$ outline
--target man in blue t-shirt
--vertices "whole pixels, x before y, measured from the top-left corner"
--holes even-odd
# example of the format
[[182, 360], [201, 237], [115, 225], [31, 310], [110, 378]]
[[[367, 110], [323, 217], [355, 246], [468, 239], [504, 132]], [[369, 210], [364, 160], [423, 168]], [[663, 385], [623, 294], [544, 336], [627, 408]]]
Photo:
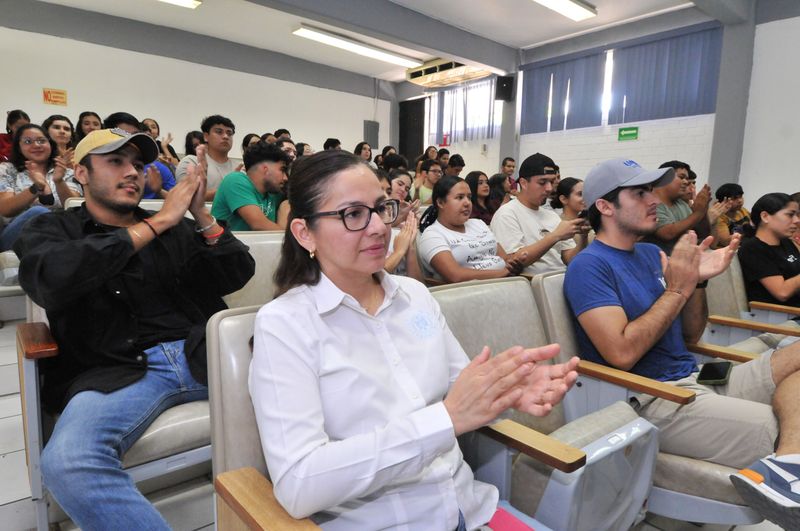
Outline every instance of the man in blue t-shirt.
[[[746, 470], [730, 477], [745, 500], [768, 518], [790, 529], [800, 514], [800, 490], [794, 491], [790, 483], [800, 484], [800, 411], [796, 405], [800, 386], [800, 342], [734, 367], [726, 384], [712, 387], [696, 383], [697, 366], [685, 343], [699, 341], [707, 319], [704, 283], [727, 268], [739, 245], [739, 235], [735, 235], [729, 246], [707, 253], [712, 240], [711, 236], [698, 244], [696, 234], [690, 231], [678, 240], [669, 259], [655, 245], [637, 242], [657, 229], [656, 208], [660, 201], [652, 189], [671, 183], [675, 172], [671, 167], [648, 172], [632, 160], [616, 159], [597, 164], [585, 178], [583, 196], [589, 208], [588, 219], [597, 235], [593, 243], [575, 257], [568, 266], [563, 289], [574, 316], [580, 349], [586, 359], [690, 389], [696, 393], [696, 401], [682, 406], [662, 399], [640, 396], [637, 400], [640, 414], [659, 428], [660, 449], [667, 453], [688, 456]], [[780, 426], [780, 437], [776, 452], [772, 455]]]

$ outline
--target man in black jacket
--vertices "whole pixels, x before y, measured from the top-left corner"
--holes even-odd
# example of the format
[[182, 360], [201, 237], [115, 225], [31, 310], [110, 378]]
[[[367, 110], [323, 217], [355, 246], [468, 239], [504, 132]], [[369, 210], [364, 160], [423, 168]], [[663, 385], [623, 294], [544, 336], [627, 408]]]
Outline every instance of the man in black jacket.
[[[59, 345], [59, 356], [42, 364], [42, 395], [46, 410], [62, 413], [42, 455], [42, 472], [47, 488], [75, 523], [84, 529], [168, 529], [167, 523], [135, 487], [133, 480], [120, 468], [123, 455], [161, 412], [180, 403], [208, 399], [204, 329], [210, 315], [225, 308], [222, 296], [242, 288], [254, 272], [254, 263], [245, 246], [219, 225], [205, 207], [205, 168], [198, 166], [173, 188], [160, 211], [152, 214], [137, 207], [144, 191], [144, 166], [158, 158], [158, 147], [147, 134], [132, 134], [116, 129], [93, 131], [75, 149], [75, 176], [85, 189], [86, 201], [82, 207], [52, 214], [26, 226], [14, 249], [20, 257], [20, 282], [29, 297], [46, 310], [54, 338]], [[195, 221], [184, 218], [188, 209]]]

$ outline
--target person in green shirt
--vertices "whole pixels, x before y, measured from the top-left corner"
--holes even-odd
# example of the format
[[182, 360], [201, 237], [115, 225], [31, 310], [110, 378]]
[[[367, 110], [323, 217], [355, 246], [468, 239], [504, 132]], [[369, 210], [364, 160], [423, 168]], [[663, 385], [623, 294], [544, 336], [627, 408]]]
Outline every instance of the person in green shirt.
[[287, 166], [290, 162], [289, 156], [277, 146], [260, 141], [248, 147], [243, 156], [245, 172], [232, 172], [225, 176], [216, 193], [211, 212], [214, 217], [223, 222], [233, 231], [268, 230], [282, 230], [276, 222], [278, 206], [283, 198], [283, 187], [287, 180]]

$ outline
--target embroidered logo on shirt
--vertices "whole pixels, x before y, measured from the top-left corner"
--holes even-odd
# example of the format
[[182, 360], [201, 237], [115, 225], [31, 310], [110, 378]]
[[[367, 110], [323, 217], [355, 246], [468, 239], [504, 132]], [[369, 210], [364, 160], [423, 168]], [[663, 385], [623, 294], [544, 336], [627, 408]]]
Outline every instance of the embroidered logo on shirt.
[[787, 261], [790, 263], [794, 263], [796, 260], [797, 262], [797, 257], [793, 254], [791, 254], [787, 257]]
[[419, 338], [424, 339], [432, 337], [436, 331], [436, 323], [430, 314], [419, 312], [410, 318], [409, 323], [410, 328]]

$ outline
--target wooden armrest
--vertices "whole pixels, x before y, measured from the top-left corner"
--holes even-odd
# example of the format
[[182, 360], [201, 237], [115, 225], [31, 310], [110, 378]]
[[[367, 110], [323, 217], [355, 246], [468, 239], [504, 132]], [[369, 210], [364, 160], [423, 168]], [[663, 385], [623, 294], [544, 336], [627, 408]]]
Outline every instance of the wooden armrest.
[[248, 467], [219, 474], [215, 480], [215, 489], [218, 496], [217, 509], [217, 527], [220, 531], [241, 530], [245, 529], [256, 530], [320, 530], [310, 519], [297, 520], [291, 517], [274, 497], [272, 484], [254, 468]]
[[586, 462], [586, 454], [581, 450], [565, 444], [557, 440], [511, 420], [505, 419], [494, 424], [479, 428], [479, 432], [505, 445], [515, 449], [541, 462], [564, 472], [569, 473], [582, 467]]
[[630, 390], [647, 394], [681, 404], [692, 403], [695, 399], [695, 392], [649, 378], [633, 374], [629, 372], [588, 361], [580, 360], [577, 370], [578, 373], [624, 387]]
[[789, 336], [800, 337], [800, 327], [789, 326], [765, 323], [724, 316], [712, 315], [707, 318], [709, 323], [762, 332], [763, 333], [769, 333], [780, 334]]
[[22, 355], [27, 359], [40, 359], [54, 357], [58, 355], [58, 346], [50, 333], [48, 325], [44, 323], [38, 322], [36, 323], [24, 323], [17, 325], [16, 331], [18, 347], [21, 351]]
[[688, 344], [687, 348], [690, 352], [714, 357], [740, 363], [745, 363], [757, 358], [758, 355], [744, 351], [722, 346], [704, 343], [699, 343], [695, 344]]
[[800, 307], [769, 303], [757, 301], [749, 301], [749, 308], [754, 309], [769, 311], [791, 314], [792, 315], [800, 315]]

